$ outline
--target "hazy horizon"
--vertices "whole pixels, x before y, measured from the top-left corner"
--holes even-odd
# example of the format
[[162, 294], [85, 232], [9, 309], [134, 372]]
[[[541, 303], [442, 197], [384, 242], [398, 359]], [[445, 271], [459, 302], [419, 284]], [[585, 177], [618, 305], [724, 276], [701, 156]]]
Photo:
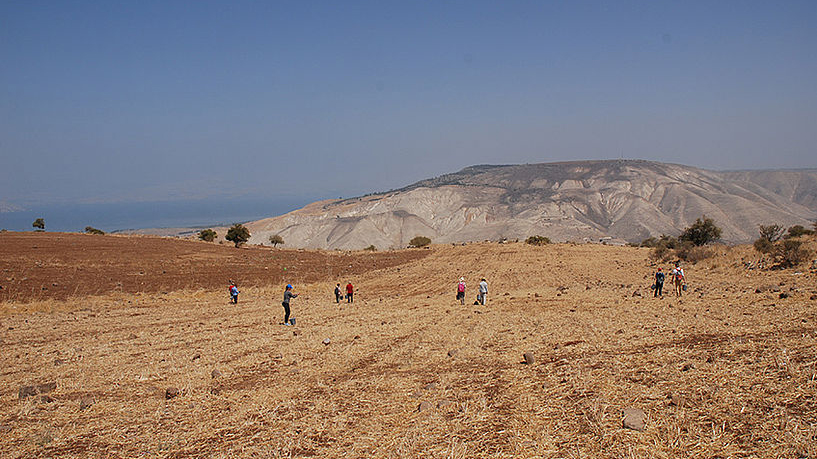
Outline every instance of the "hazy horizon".
[[817, 2], [797, 1], [775, 4], [764, 2], [595, 2], [573, 3], [503, 2], [407, 3], [397, 2], [223, 3], [160, 2], [98, 3], [5, 2], [0, 10], [0, 207], [111, 203], [223, 201], [249, 196], [271, 202], [354, 196], [392, 189], [477, 164], [516, 164], [595, 159], [641, 159], [682, 164], [712, 170], [816, 168], [817, 135]]

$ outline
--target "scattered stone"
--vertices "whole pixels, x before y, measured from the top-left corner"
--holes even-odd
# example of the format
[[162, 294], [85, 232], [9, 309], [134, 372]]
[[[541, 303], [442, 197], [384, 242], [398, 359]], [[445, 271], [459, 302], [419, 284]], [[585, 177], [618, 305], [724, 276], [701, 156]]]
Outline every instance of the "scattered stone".
[[452, 358], [454, 357], [458, 354], [458, 350], [454, 349], [450, 350], [447, 352], [448, 357]]
[[672, 393], [670, 397], [670, 405], [673, 406], [683, 407], [686, 403], [686, 402], [685, 398], [681, 395], [676, 393]]
[[136, 334], [132, 333], [128, 336], [128, 339], [133, 340], [133, 339], [137, 339], [139, 337]]
[[432, 390], [436, 389], [438, 385], [437, 384], [436, 382], [430, 382], [424, 386], [424, 390]]
[[817, 295], [812, 295], [810, 298], [810, 300], [815, 301], [817, 301]]
[[326, 346], [327, 346], [331, 343], [331, 339], [330, 338], [326, 338], [321, 342]]
[[221, 392], [221, 387], [219, 386], [215, 386], [210, 389], [210, 393], [213, 395], [219, 395]]
[[83, 411], [91, 407], [95, 402], [95, 400], [93, 396], [89, 395], [85, 395], [80, 398], [79, 403], [79, 408], [82, 412]]
[[422, 397], [423, 393], [422, 391], [418, 389], [413, 392], [410, 395], [411, 398], [418, 398]]
[[437, 404], [437, 408], [446, 408], [454, 404], [453, 403], [453, 402], [449, 400], [439, 400]]
[[21, 400], [26, 398], [30, 396], [36, 396], [36, 395], [50, 392], [56, 389], [56, 382], [51, 382], [43, 384], [35, 385], [31, 385], [21, 386], [18, 392], [18, 398]]
[[51, 397], [47, 395], [41, 395], [39, 399], [39, 402], [42, 403], [50, 403], [54, 402], [54, 399]]
[[223, 375], [218, 369], [214, 369], [211, 373], [211, 378], [214, 379], [218, 379], [224, 376]]
[[429, 410], [432, 408], [432, 404], [428, 401], [424, 401], [419, 404], [417, 410], [419, 412], [421, 412]]
[[524, 363], [528, 365], [532, 365], [535, 363], [535, 359], [534, 354], [530, 351], [523, 353], [523, 355]]
[[629, 429], [640, 431], [644, 431], [646, 427], [646, 414], [640, 409], [630, 407], [632, 408], [625, 408], [623, 415], [623, 427]]
[[359, 335], [354, 335], [356, 336], [352, 339], [357, 340], [361, 339], [361, 336]]
[[637, 291], [634, 291], [632, 295], [632, 297], [642, 297], [641, 293]]
[[779, 299], [784, 299], [789, 297], [789, 294], [785, 292], [783, 292], [779, 293]]
[[65, 364], [65, 361], [61, 359], [55, 359], [54, 361], [54, 365], [57, 366], [59, 366]]
[[538, 293], [534, 293], [534, 297], [537, 298], [541, 297], [540, 296], [540, 294]]
[[300, 331], [298, 329], [294, 329], [296, 330], [293, 330], [293, 336], [298, 336], [300, 335]]
[[180, 389], [179, 389], [175, 387], [168, 387], [166, 390], [165, 395], [165, 399], [169, 400], [174, 398], [180, 395], [181, 393]]
[[685, 363], [681, 369], [681, 371], [685, 372], [695, 368], [695, 367], [694, 363]]
[[193, 356], [191, 360], [193, 361], [197, 360], [201, 358], [201, 354], [198, 353], [194, 355]]

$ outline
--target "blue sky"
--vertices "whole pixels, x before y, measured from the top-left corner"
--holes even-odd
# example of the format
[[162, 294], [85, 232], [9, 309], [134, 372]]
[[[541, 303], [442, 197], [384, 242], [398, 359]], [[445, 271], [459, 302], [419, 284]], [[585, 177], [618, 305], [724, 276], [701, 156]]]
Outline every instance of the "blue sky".
[[0, 1], [0, 202], [25, 203], [146, 201], [251, 195], [265, 197], [339, 197], [390, 189], [475, 164], [499, 164], [624, 157], [673, 162], [714, 169], [817, 167], [817, 2], [720, 1], [716, 2], [608, 1], [398, 2], [209, 2], [191, 1], [73, 2], [7, 1]]

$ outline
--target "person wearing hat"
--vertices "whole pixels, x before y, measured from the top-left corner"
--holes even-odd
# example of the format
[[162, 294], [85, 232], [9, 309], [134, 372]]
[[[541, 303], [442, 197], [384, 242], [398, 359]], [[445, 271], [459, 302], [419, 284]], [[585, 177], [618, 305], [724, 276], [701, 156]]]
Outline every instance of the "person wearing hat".
[[654, 290], [654, 297], [659, 297], [663, 298], [662, 291], [663, 285], [665, 278], [665, 276], [660, 266], [654, 276], [655, 281]]
[[285, 313], [284, 320], [283, 324], [287, 326], [293, 325], [290, 322], [290, 302], [292, 298], [295, 298], [299, 295], [292, 292], [293, 288], [291, 284], [287, 284], [282, 304], [284, 308]]
[[456, 298], [460, 301], [463, 306], [465, 302], [465, 295], [466, 285], [464, 277], [461, 277], [458, 284], [457, 289], [457, 294]]
[[240, 292], [239, 291], [235, 282], [231, 280], [230, 279], [228, 288], [230, 296], [230, 301], [235, 304], [239, 303], [238, 302], [238, 296]]

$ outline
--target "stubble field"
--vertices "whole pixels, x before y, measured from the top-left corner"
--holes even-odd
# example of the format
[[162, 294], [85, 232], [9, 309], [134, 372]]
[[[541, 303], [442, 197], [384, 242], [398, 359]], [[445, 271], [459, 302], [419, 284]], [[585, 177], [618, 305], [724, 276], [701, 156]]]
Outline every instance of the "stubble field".
[[[2, 284], [15, 289], [0, 305], [0, 457], [454, 457], [815, 457], [817, 450], [816, 270], [812, 263], [789, 271], [748, 269], [756, 255], [750, 248], [717, 248], [718, 256], [686, 267], [689, 289], [683, 297], [653, 298], [649, 288], [654, 267], [645, 249], [567, 244], [533, 247], [522, 244], [473, 244], [371, 254], [248, 249], [156, 238], [99, 238], [70, 260], [59, 247], [77, 235], [18, 235], [39, 238], [32, 249], [6, 233], [0, 235]], [[118, 244], [107, 239], [135, 240], [133, 252], [116, 262], [101, 260], [95, 245]], [[283, 284], [294, 282], [296, 327], [281, 326]], [[55, 282], [69, 294], [49, 296], [47, 276], [33, 275], [37, 265], [63, 265]], [[332, 289], [351, 280], [359, 289], [354, 303], [335, 305]], [[644, 412], [644, 430], [624, 428], [621, 414], [630, 407]], [[490, 291], [487, 306], [472, 305], [479, 277], [487, 277]], [[242, 291], [239, 305], [228, 304], [225, 281], [235, 276]], [[163, 270], [165, 285], [129, 284], [128, 276], [150, 276]], [[455, 303], [456, 281], [462, 275], [468, 280], [467, 305]], [[92, 283], [85, 266], [105, 265], [92, 273], [116, 273], [103, 282]], [[104, 285], [87, 297], [70, 285]], [[41, 279], [23, 288], [4, 279]], [[206, 273], [189, 284], [184, 274]], [[525, 351], [533, 354], [532, 364], [522, 363]], [[168, 388], [178, 388], [177, 396], [167, 398]], [[142, 253], [143, 240], [155, 245]]]

